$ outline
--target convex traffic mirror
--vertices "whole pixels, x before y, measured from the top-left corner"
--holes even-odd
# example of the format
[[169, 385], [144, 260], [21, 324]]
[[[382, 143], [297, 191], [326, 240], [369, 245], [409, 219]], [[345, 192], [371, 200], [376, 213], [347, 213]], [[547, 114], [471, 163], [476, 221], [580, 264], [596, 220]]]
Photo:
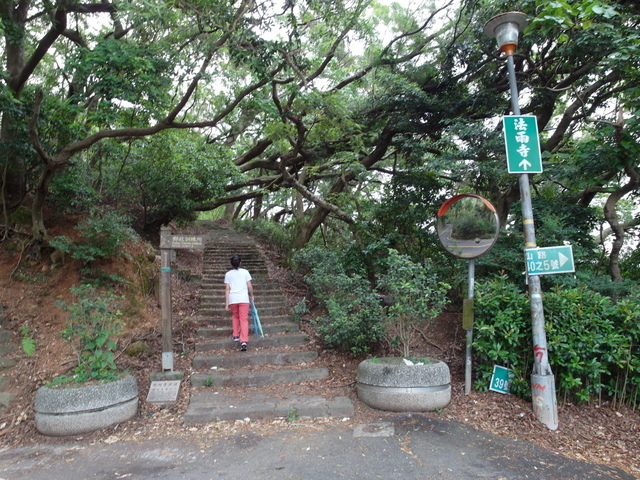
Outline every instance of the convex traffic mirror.
[[496, 242], [499, 234], [499, 220], [494, 206], [487, 200], [479, 195], [471, 194], [461, 194], [453, 197], [444, 202], [438, 212], [437, 231], [440, 242], [447, 251], [458, 258], [467, 259], [477, 258], [488, 252]]

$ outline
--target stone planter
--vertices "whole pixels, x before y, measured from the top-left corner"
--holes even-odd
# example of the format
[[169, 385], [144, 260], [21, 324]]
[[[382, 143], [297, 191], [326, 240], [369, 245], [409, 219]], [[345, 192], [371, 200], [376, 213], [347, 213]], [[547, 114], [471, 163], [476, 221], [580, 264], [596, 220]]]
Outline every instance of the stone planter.
[[85, 433], [110, 426], [127, 420], [136, 415], [138, 404], [138, 387], [134, 376], [128, 375], [116, 381], [73, 388], [54, 388], [42, 387], [37, 390], [35, 400], [35, 422], [37, 430], [44, 435], [55, 436], [61, 436]]
[[377, 409], [389, 411], [409, 412], [414, 411], [432, 411], [440, 409], [449, 404], [451, 396], [450, 375], [448, 366], [443, 362], [427, 358], [422, 360], [425, 365], [406, 365], [401, 357], [367, 359], [359, 364], [357, 374], [357, 392], [360, 399], [366, 404]]

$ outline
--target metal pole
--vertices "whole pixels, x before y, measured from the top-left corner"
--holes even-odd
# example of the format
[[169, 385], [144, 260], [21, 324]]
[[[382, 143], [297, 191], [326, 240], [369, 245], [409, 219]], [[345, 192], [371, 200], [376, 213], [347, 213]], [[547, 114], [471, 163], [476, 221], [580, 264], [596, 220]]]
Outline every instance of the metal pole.
[[[558, 424], [555, 385], [554, 377], [549, 364], [546, 337], [541, 284], [539, 275], [529, 275], [528, 284], [530, 300], [534, 363], [531, 378], [532, 405], [536, 418], [551, 430], [557, 430]], [[529, 178], [528, 174], [520, 174], [519, 180], [522, 208], [523, 226], [525, 241], [525, 248], [537, 248], [534, 224]], [[512, 55], [507, 55], [507, 62], [512, 106], [514, 115], [520, 115], [520, 112], [514, 62]]]
[[469, 394], [471, 391], [472, 377], [472, 353], [473, 331], [473, 306], [474, 290], [475, 268], [475, 259], [470, 259], [469, 262], [468, 285], [468, 295], [467, 302], [465, 302], [463, 316], [465, 318], [466, 338], [465, 380], [465, 394]]
[[170, 266], [172, 249], [171, 248], [171, 228], [164, 225], [161, 229], [161, 238], [160, 242], [161, 252], [160, 294], [161, 304], [162, 326], [162, 371], [173, 371], [172, 329], [171, 294], [171, 270]]

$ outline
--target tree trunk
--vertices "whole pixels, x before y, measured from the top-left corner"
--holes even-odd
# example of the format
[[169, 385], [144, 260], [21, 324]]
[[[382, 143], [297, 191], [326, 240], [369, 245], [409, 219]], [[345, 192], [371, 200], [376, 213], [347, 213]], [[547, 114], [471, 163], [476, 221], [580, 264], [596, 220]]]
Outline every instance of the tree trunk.
[[[4, 210], [10, 212], [19, 206], [26, 196], [26, 181], [24, 159], [10, 148], [0, 163], [1, 173], [1, 189], [2, 195], [0, 201], [4, 206]], [[5, 112], [2, 116], [2, 124], [0, 136], [0, 142], [5, 145], [11, 145], [14, 139], [11, 133], [13, 121], [9, 114]]]
[[48, 241], [48, 236], [44, 222], [44, 207], [47, 195], [48, 195], [50, 183], [58, 168], [59, 168], [63, 165], [55, 163], [49, 163], [51, 164], [46, 164], [42, 171], [36, 187], [34, 198], [32, 204], [32, 232], [34, 240], [39, 241]]
[[605, 220], [609, 223], [613, 237], [612, 249], [609, 255], [609, 270], [610, 276], [613, 281], [623, 281], [620, 269], [619, 260], [619, 254], [624, 244], [625, 236], [625, 229], [619, 222], [617, 217], [616, 208], [618, 201], [623, 198], [626, 194], [640, 188], [640, 175], [628, 164], [625, 169], [625, 171], [629, 177], [629, 182], [608, 196], [603, 209]]
[[[293, 241], [293, 248], [296, 249], [302, 248], [310, 240], [317, 229], [324, 221], [330, 212], [328, 208], [317, 207], [315, 213], [309, 221], [305, 224], [300, 223], [298, 232]], [[394, 132], [388, 127], [381, 133], [378, 143], [373, 151], [360, 162], [365, 169], [369, 169], [384, 157], [389, 147], [394, 136]], [[337, 179], [328, 193], [324, 198], [330, 198], [334, 195], [341, 193], [347, 186], [349, 181], [355, 178], [355, 173], [347, 173]]]

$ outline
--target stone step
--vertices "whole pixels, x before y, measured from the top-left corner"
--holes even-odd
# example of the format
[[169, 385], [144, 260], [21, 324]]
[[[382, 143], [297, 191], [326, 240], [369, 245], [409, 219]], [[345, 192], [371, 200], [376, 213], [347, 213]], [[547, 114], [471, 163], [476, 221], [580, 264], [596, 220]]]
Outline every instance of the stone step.
[[[198, 328], [197, 333], [198, 337], [202, 339], [224, 336], [232, 336], [232, 328], [229, 320], [226, 320], [227, 326], [222, 326], [207, 328]], [[280, 333], [288, 333], [301, 331], [299, 325], [294, 323], [268, 324], [263, 323], [262, 325], [264, 335], [270, 335]], [[253, 338], [254, 334], [252, 323], [250, 321], [249, 330], [250, 334]]]
[[[214, 307], [209, 307], [203, 308], [202, 306], [199, 310], [199, 316], [213, 317], [215, 318], [230, 317], [230, 313], [224, 307], [224, 305]], [[289, 309], [280, 306], [278, 307], [264, 307], [258, 306], [257, 309], [261, 320], [263, 316], [279, 316], [286, 315]]]
[[241, 386], [245, 387], [252, 386], [281, 385], [326, 379], [328, 376], [328, 368], [308, 368], [306, 369], [282, 369], [266, 372], [239, 372], [235, 371], [229, 374], [223, 372], [213, 371], [209, 373], [200, 373], [191, 375], [190, 380], [192, 387], [236, 387]]
[[[257, 307], [259, 302], [263, 304], [277, 304], [288, 305], [284, 295], [276, 293], [276, 289], [272, 291], [275, 292], [270, 294], [254, 290], [255, 303]], [[224, 304], [225, 296], [224, 289], [221, 288], [214, 291], [200, 291], [200, 302], [223, 302]]]
[[[206, 264], [218, 264], [229, 270], [232, 266], [230, 260], [232, 255], [227, 256], [225, 255], [213, 255], [208, 252], [204, 252], [202, 261]], [[240, 254], [242, 267], [248, 269], [253, 266], [253, 267], [264, 268], [266, 263], [259, 255], [260, 254], [244, 255]]]
[[8, 392], [0, 392], [0, 412], [4, 411], [2, 410], [8, 409], [11, 405], [15, 398], [15, 397], [12, 393]]
[[0, 328], [0, 342], [3, 343], [8, 342], [12, 342], [16, 336], [15, 336], [13, 331]]
[[[257, 338], [254, 337], [250, 338], [250, 345], [251, 349], [266, 348], [278, 348], [286, 346], [300, 346], [309, 343], [309, 337], [305, 334], [298, 334], [288, 335], [283, 335], [268, 336]], [[237, 350], [239, 344], [231, 339], [222, 339], [206, 342], [198, 342], [196, 345], [196, 352], [203, 352], [215, 350]]]
[[[205, 270], [202, 274], [202, 286], [205, 288], [218, 286], [222, 285], [224, 288], [224, 273], [210, 273]], [[263, 274], [259, 273], [255, 274], [251, 271], [251, 283], [255, 283], [257, 285], [265, 286], [270, 284], [272, 281], [267, 274]]]
[[[255, 302], [256, 307], [259, 313], [264, 308], [270, 308], [274, 307], [281, 308], [287, 308], [288, 305], [284, 298], [271, 298], [269, 297], [259, 298], [256, 295]], [[224, 305], [225, 300], [224, 296], [216, 297], [212, 296], [200, 297], [200, 308], [215, 308], [221, 305]]]
[[249, 241], [239, 242], [235, 242], [231, 245], [227, 244], [217, 244], [214, 242], [207, 243], [205, 246], [205, 252], [209, 252], [218, 254], [222, 254], [231, 256], [235, 254], [249, 254], [260, 255], [255, 244], [255, 243]]
[[263, 365], [290, 365], [314, 362], [318, 355], [316, 351], [304, 351], [302, 352], [279, 352], [257, 353], [238, 352], [238, 355], [222, 355], [216, 356], [197, 354], [193, 360], [193, 367], [197, 370], [208, 369], [212, 367], [227, 368], [233, 368]]
[[0, 358], [0, 371], [2, 371], [13, 367], [17, 365], [17, 360], [5, 358]]
[[[286, 324], [297, 325], [297, 323], [293, 317], [294, 316], [281, 315], [283, 316], [260, 316], [260, 320], [263, 327], [274, 324]], [[216, 328], [230, 326], [231, 318], [228, 313], [227, 315], [218, 317], [207, 317], [204, 321], [212, 328]], [[249, 317], [249, 326], [252, 327], [252, 321]]]
[[298, 418], [314, 418], [331, 417], [344, 418], [353, 416], [354, 410], [352, 402], [346, 397], [333, 397], [290, 395], [269, 396], [258, 392], [249, 394], [216, 394], [210, 391], [199, 391], [192, 394], [190, 403], [184, 418], [185, 424], [195, 424], [222, 421], [233, 421], [248, 418], [253, 419], [265, 419], [288, 418], [294, 420]]
[[[187, 317], [184, 321], [200, 324], [206, 323], [210, 327], [224, 327], [230, 325], [231, 317], [229, 312], [225, 312], [225, 315], [215, 317], [211, 316], [204, 316], [200, 315], [193, 317]], [[297, 324], [298, 323], [292, 315], [260, 315], [260, 319], [263, 326], [268, 324], [289, 323]], [[251, 328], [252, 321], [250, 316], [249, 322]]]
[[[217, 265], [211, 264], [207, 262], [203, 262], [203, 271], [206, 272], [206, 275], [219, 276], [223, 278], [225, 274], [229, 271], [231, 267], [226, 265]], [[244, 268], [249, 271], [249, 272], [253, 278], [261, 277], [265, 278], [268, 277], [268, 270], [263, 266], [256, 267], [254, 266], [243, 266]]]
[[[224, 292], [225, 288], [224, 275], [222, 275], [216, 279], [203, 279], [200, 283], [201, 291]], [[252, 284], [256, 292], [260, 291], [270, 293], [270, 292], [279, 293], [281, 292], [281, 290], [273, 286], [268, 278], [257, 278], [253, 277]]]
[[[274, 296], [282, 297], [282, 291], [279, 289], [267, 284], [252, 282], [253, 286], [254, 294], [257, 298], [268, 298]], [[200, 294], [206, 296], [214, 296], [224, 298], [225, 286], [224, 282], [215, 282], [207, 285], [203, 284], [200, 285]]]
[[0, 356], [4, 356], [8, 355], [14, 351], [15, 347], [16, 346], [10, 343], [0, 343]]

